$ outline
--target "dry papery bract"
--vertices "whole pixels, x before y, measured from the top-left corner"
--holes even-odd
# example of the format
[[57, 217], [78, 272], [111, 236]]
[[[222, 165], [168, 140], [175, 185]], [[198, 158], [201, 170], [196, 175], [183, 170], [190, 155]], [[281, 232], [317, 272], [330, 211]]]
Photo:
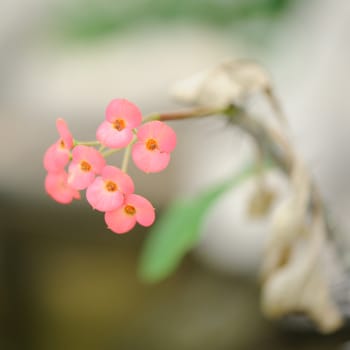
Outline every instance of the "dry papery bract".
[[[273, 89], [270, 78], [265, 69], [255, 62], [247, 60], [231, 60], [201, 72], [176, 84], [172, 91], [177, 100], [200, 107], [227, 110], [229, 106], [235, 106], [239, 110], [238, 114], [230, 118], [232, 124], [240, 128], [254, 139], [257, 146], [258, 159], [269, 159], [287, 176], [291, 189], [290, 194], [276, 206], [271, 216], [271, 229], [267, 238], [264, 257], [261, 270], [262, 290], [261, 294], [262, 310], [269, 318], [279, 318], [290, 314], [305, 313], [322, 333], [329, 333], [341, 328], [344, 318], [331, 293], [331, 273], [338, 269], [339, 259], [332, 259], [332, 267], [324, 268], [325, 259], [333, 245], [330, 239], [329, 228], [326, 222], [324, 206], [316, 184], [311, 178], [306, 167], [294, 150], [287, 136], [288, 127]], [[248, 113], [245, 105], [248, 98], [256, 94], [262, 94], [280, 122], [278, 128], [271, 127], [263, 118], [255, 118]], [[264, 208], [258, 212], [269, 216], [269, 211]], [[256, 176], [264, 176], [262, 171]], [[261, 193], [266, 196], [263, 189]]]
[[309, 205], [311, 185], [304, 167], [298, 164], [290, 179], [294, 188], [293, 193], [278, 206], [272, 215], [272, 228], [266, 244], [266, 250], [262, 270], [263, 285], [262, 292], [262, 308], [266, 315], [276, 318], [293, 313], [302, 312], [308, 315], [316, 324], [321, 332], [328, 333], [334, 331], [342, 325], [343, 321], [341, 313], [331, 296], [330, 279], [324, 268], [326, 252], [330, 247], [327, 238], [327, 228], [321, 211], [316, 208], [311, 214]]

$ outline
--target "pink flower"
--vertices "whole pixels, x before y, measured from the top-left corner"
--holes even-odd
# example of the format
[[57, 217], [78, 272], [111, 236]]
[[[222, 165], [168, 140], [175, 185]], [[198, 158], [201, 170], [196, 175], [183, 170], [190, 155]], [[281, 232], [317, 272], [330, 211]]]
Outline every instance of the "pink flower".
[[63, 119], [60, 118], [56, 120], [56, 127], [60, 136], [59, 140], [54, 144], [49, 147], [45, 153], [44, 158], [44, 168], [49, 172], [61, 172], [68, 163], [70, 158], [70, 151], [73, 146], [73, 138], [70, 132], [66, 123]]
[[73, 199], [80, 199], [80, 195], [78, 191], [69, 186], [67, 182], [68, 174], [64, 171], [53, 173], [48, 173], [45, 179], [45, 188], [47, 193], [55, 200], [60, 203], [65, 204], [71, 203]]
[[118, 168], [111, 166], [106, 166], [103, 170], [101, 176], [97, 177], [94, 181], [88, 188], [86, 194], [87, 200], [93, 208], [102, 211], [108, 211], [116, 209], [122, 205], [124, 201], [124, 194], [130, 194], [134, 192], [134, 185], [132, 180], [129, 175], [128, 175]]
[[105, 221], [109, 229], [118, 234], [125, 233], [129, 231], [134, 227], [137, 221], [140, 225], [148, 227], [154, 223], [155, 217], [155, 211], [152, 205], [148, 200], [141, 196], [134, 194], [130, 194], [125, 197], [125, 200], [122, 206], [112, 211], [105, 212]]
[[122, 148], [128, 145], [131, 141], [133, 137], [133, 132], [131, 131], [140, 124], [143, 116], [137, 106], [125, 99], [113, 99], [107, 107], [106, 112], [106, 120], [97, 128], [96, 137], [99, 142], [105, 146], [112, 148]]
[[164, 123], [159, 121], [152, 121], [141, 126], [137, 134], [139, 141], [134, 144], [132, 151], [132, 157], [136, 166], [146, 173], [160, 172], [166, 168], [170, 160], [170, 152], [173, 151], [176, 145], [176, 135], [173, 129]]
[[78, 145], [73, 149], [72, 154], [72, 161], [68, 169], [69, 176], [68, 179], [68, 184], [77, 190], [81, 190], [87, 188], [94, 180], [96, 174], [100, 174], [102, 170], [105, 166], [106, 162], [102, 154], [92, 147]]

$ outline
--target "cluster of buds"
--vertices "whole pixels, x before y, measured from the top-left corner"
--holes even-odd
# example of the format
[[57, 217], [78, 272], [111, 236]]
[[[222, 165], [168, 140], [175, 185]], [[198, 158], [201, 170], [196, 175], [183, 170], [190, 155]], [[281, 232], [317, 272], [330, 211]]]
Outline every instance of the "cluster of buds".
[[[59, 135], [58, 141], [49, 147], [44, 156], [44, 167], [47, 171], [45, 182], [46, 192], [56, 201], [63, 204], [69, 204], [75, 199], [81, 199], [80, 190], [86, 190], [86, 199], [92, 208], [105, 213], [105, 221], [109, 229], [116, 233], [121, 234], [129, 231], [135, 226], [136, 222], [146, 227], [152, 225], [155, 219], [155, 211], [151, 203], [145, 198], [134, 193], [134, 184], [132, 179], [127, 173], [128, 158], [131, 156], [136, 166], [141, 170], [147, 173], [160, 172], [166, 168], [170, 160], [170, 154], [176, 146], [176, 134], [169, 126], [159, 120], [142, 121], [142, 114], [136, 105], [124, 99], [113, 99], [107, 107], [105, 119], [97, 129], [96, 136], [96, 141], [81, 142], [74, 139], [64, 119], [57, 119], [56, 124]], [[124, 160], [121, 168], [107, 164], [106, 157], [120, 149], [125, 149]]]

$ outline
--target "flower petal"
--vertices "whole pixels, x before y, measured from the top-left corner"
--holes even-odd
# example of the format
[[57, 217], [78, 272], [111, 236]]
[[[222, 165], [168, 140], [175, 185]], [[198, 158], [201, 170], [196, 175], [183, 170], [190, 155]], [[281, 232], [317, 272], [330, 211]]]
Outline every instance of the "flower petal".
[[94, 172], [90, 171], [82, 171], [79, 163], [72, 163], [69, 165], [68, 172], [68, 184], [73, 188], [77, 190], [82, 190], [87, 188], [94, 180], [95, 176]]
[[106, 109], [106, 120], [112, 123], [116, 120], [120, 119], [124, 120], [127, 128], [132, 129], [138, 127], [142, 120], [142, 115], [138, 107], [129, 101], [125, 99], [113, 99], [109, 104]]
[[126, 197], [125, 202], [129, 205], [133, 206], [134, 207], [136, 211], [135, 213], [136, 221], [143, 226], [149, 227], [148, 226], [152, 225], [155, 219], [155, 212], [154, 208], [150, 202], [145, 198], [139, 195], [133, 194], [131, 194]]
[[127, 146], [131, 141], [133, 137], [132, 130], [128, 128], [124, 128], [124, 129], [120, 131], [114, 128], [112, 123], [105, 121], [97, 128], [96, 137], [99, 142], [105, 146], [111, 148], [122, 148]]
[[78, 191], [73, 189], [67, 184], [67, 180], [68, 174], [64, 171], [58, 173], [48, 173], [45, 179], [45, 187], [46, 191], [53, 199], [62, 204], [69, 204], [74, 199], [79, 199], [80, 195]]
[[87, 188], [86, 195], [87, 200], [92, 207], [97, 210], [105, 212], [106, 211], [110, 211], [116, 209], [122, 205], [124, 201], [124, 195], [120, 191], [116, 191], [112, 192], [106, 189], [106, 182], [101, 177], [97, 177], [91, 185]]
[[70, 152], [65, 148], [60, 147], [59, 142], [58, 140], [58, 142], [50, 146], [45, 152], [43, 161], [44, 167], [48, 172], [59, 172], [63, 171], [65, 166], [68, 164], [70, 157]]
[[138, 139], [145, 142], [149, 139], [152, 138], [156, 140], [160, 151], [169, 153], [169, 152], [173, 151], [176, 145], [176, 134], [174, 130], [166, 124], [160, 121], [153, 121], [145, 124], [140, 127], [137, 134]]
[[105, 221], [109, 229], [118, 234], [122, 234], [127, 232], [129, 231], [135, 226], [136, 222], [136, 217], [132, 215], [128, 215], [125, 211], [123, 206], [113, 211], [110, 211], [105, 213]]
[[67, 148], [70, 149], [73, 147], [73, 137], [70, 131], [69, 130], [67, 125], [64, 119], [60, 118], [59, 117], [56, 121], [56, 127], [60, 136], [64, 143]]
[[158, 150], [153, 150], [151, 151], [146, 148], [143, 142], [138, 142], [133, 145], [132, 153], [132, 157], [135, 164], [138, 168], [147, 173], [152, 173], [159, 172], [163, 170], [168, 166], [170, 159], [170, 153], [163, 153]]
[[120, 169], [116, 167], [112, 166], [106, 166], [103, 170], [101, 175], [104, 180], [110, 180], [116, 183], [118, 187], [118, 190], [125, 194], [129, 194], [134, 192], [134, 185], [133, 181], [129, 175], [125, 173]]
[[105, 159], [99, 151], [92, 147], [82, 145], [78, 145], [73, 149], [72, 154], [72, 164], [78, 164], [82, 161], [88, 162], [91, 167], [91, 172], [92, 172], [96, 174], [100, 174], [103, 168], [105, 167], [106, 163]]

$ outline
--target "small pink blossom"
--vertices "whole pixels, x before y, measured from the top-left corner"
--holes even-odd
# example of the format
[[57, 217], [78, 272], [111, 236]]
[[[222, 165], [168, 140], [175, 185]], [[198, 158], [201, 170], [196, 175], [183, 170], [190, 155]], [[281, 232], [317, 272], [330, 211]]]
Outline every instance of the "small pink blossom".
[[49, 172], [61, 172], [68, 163], [70, 158], [70, 151], [73, 146], [73, 138], [70, 132], [66, 123], [63, 119], [60, 118], [56, 120], [56, 127], [60, 136], [59, 140], [54, 144], [49, 147], [45, 153], [44, 158], [44, 168]]
[[116, 209], [122, 205], [124, 201], [124, 195], [134, 193], [134, 185], [132, 180], [129, 175], [128, 175], [118, 168], [111, 166], [106, 166], [102, 171], [101, 176], [96, 177], [94, 181], [87, 189], [86, 196], [87, 200], [93, 208], [102, 211], [108, 211]]
[[122, 234], [128, 232], [135, 226], [137, 221], [140, 225], [148, 227], [154, 223], [155, 217], [155, 211], [152, 205], [148, 200], [141, 196], [134, 194], [130, 194], [125, 197], [125, 200], [122, 206], [112, 211], [105, 212], [105, 221], [109, 229], [118, 234]]
[[78, 145], [73, 149], [72, 154], [72, 161], [68, 169], [69, 176], [68, 179], [68, 184], [72, 187], [78, 190], [82, 190], [88, 187], [95, 179], [95, 175], [100, 174], [102, 170], [105, 166], [106, 162], [104, 158], [101, 153], [94, 148], [88, 146]]
[[59, 117], [56, 121], [56, 127], [60, 136], [60, 140], [65, 144], [66, 148], [70, 149], [73, 147], [73, 143], [74, 143], [73, 137], [64, 119], [60, 118]]
[[105, 146], [112, 148], [122, 148], [128, 145], [131, 141], [133, 137], [133, 129], [139, 126], [143, 117], [137, 106], [125, 99], [113, 99], [106, 108], [106, 120], [97, 128], [96, 137], [99, 142]]
[[173, 151], [176, 145], [176, 135], [173, 129], [164, 123], [159, 121], [152, 121], [141, 126], [137, 133], [138, 141], [133, 145], [132, 156], [134, 162], [138, 168], [147, 173], [153, 173], [162, 171], [167, 167], [170, 160], [170, 152]]
[[53, 199], [62, 204], [66, 204], [70, 203], [74, 199], [80, 199], [80, 193], [76, 190], [69, 186], [67, 181], [68, 179], [68, 174], [64, 171], [53, 173], [48, 173], [45, 179], [45, 187], [46, 191]]

